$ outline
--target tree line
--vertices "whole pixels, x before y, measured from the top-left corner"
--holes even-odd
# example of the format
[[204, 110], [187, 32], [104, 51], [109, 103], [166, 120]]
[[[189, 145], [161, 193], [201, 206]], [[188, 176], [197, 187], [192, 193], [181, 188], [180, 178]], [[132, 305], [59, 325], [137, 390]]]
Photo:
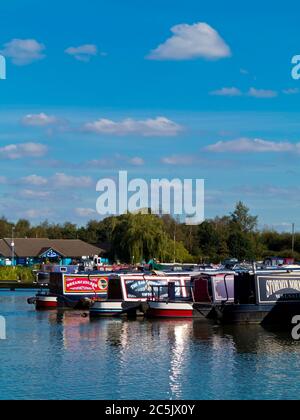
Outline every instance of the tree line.
[[26, 238], [73, 239], [80, 239], [94, 245], [103, 246], [107, 251], [107, 255], [111, 260], [134, 263], [153, 258], [166, 262], [212, 262], [218, 263], [227, 258], [236, 258], [240, 260], [260, 260], [267, 256], [294, 257], [300, 260], [300, 234], [296, 234], [294, 238], [294, 255], [292, 255], [292, 233], [280, 233], [274, 230], [258, 230], [258, 217], [251, 215], [249, 210], [242, 202], [238, 202], [233, 212], [228, 215], [208, 220], [197, 226], [188, 226], [168, 215], [159, 216], [151, 214], [130, 214], [108, 217], [103, 220], [91, 220], [84, 226], [78, 226], [72, 223], [54, 224], [47, 221], [33, 226], [28, 220], [22, 219], [13, 224], [3, 217], [0, 220], [0, 237], [10, 238], [13, 230], [15, 237]]

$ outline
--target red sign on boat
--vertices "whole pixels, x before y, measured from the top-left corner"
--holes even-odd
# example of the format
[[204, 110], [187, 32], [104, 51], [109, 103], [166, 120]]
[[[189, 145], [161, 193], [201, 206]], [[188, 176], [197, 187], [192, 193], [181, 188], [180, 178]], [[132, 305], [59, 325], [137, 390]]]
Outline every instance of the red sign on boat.
[[108, 286], [108, 276], [99, 276], [93, 275], [95, 276], [81, 275], [64, 275], [63, 286], [64, 294], [106, 294]]

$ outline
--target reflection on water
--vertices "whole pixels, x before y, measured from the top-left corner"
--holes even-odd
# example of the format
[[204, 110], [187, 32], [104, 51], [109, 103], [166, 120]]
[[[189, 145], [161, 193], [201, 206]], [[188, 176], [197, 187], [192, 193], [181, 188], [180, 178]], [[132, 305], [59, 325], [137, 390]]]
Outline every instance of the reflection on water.
[[46, 398], [103, 399], [242, 399], [262, 398], [267, 399], [286, 398], [297, 399], [300, 389], [300, 343], [293, 341], [290, 334], [255, 326], [220, 327], [198, 320], [178, 320], [126, 321], [119, 319], [108, 319], [92, 321], [81, 312], [64, 311], [38, 312], [26, 304], [27, 295], [23, 293], [2, 293], [0, 295], [0, 314], [7, 317], [8, 340], [0, 342], [0, 399]]

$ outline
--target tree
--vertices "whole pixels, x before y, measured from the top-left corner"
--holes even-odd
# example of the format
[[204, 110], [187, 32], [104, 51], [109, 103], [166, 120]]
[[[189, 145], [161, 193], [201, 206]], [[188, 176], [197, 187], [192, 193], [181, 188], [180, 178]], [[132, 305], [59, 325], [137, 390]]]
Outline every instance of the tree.
[[236, 258], [241, 261], [244, 260], [255, 260], [256, 258], [255, 244], [251, 235], [247, 234], [241, 230], [237, 229], [232, 231], [229, 237], [228, 241], [228, 245], [231, 257]]
[[143, 259], [148, 260], [152, 258], [156, 258], [160, 259], [164, 251], [165, 240], [166, 236], [162, 222], [157, 216], [149, 214], [128, 214], [123, 220], [127, 225], [124, 233], [124, 225], [122, 227], [123, 237], [121, 240], [121, 244], [125, 244], [129, 251], [130, 259], [140, 263]]
[[[60, 239], [73, 239], [78, 238], [92, 244], [100, 245], [104, 242], [110, 250], [108, 255], [112, 261], [118, 259], [124, 262], [132, 262], [133, 256], [135, 262], [155, 258], [161, 261], [170, 262], [174, 261], [174, 232], [175, 234], [175, 259], [179, 262], [202, 261], [219, 262], [228, 257], [235, 257], [241, 260], [260, 259], [268, 255], [291, 256], [292, 235], [288, 233], [280, 233], [273, 230], [257, 231], [257, 217], [251, 215], [249, 210], [242, 202], [238, 202], [233, 212], [229, 216], [217, 217], [196, 226], [188, 226], [168, 215], [159, 216], [151, 214], [138, 213], [107, 217], [103, 220], [91, 220], [84, 226], [79, 227], [69, 222], [62, 224], [52, 224], [47, 221], [34, 226], [30, 225], [29, 221], [21, 219], [14, 224], [4, 217], [0, 218], [0, 238], [10, 238], [12, 234], [12, 228], [15, 227], [15, 235], [21, 237]], [[300, 233], [295, 235], [295, 257], [300, 259]]]
[[202, 256], [206, 259], [215, 259], [217, 255], [217, 251], [219, 243], [219, 236], [213, 221], [204, 221], [198, 228], [198, 235], [199, 247], [201, 251]]
[[67, 222], [63, 225], [62, 229], [62, 233], [64, 238], [69, 239], [77, 239], [77, 228], [76, 224], [72, 224], [72, 223]]
[[30, 234], [31, 226], [29, 221], [25, 219], [21, 219], [16, 223], [15, 228], [15, 234], [17, 237], [24, 238], [29, 236]]
[[195, 257], [189, 254], [189, 253], [182, 242], [175, 242], [175, 248], [174, 245], [174, 240], [167, 238], [166, 241], [163, 253], [163, 262], [169, 263], [173, 262], [175, 257], [175, 262], [180, 263], [190, 263], [195, 262]]
[[13, 224], [8, 222], [6, 218], [2, 217], [0, 220], [0, 236], [1, 238], [8, 237], [8, 238], [11, 237], [12, 227], [14, 226]]
[[231, 215], [231, 221], [239, 226], [243, 232], [252, 232], [256, 229], [258, 217], [256, 216], [251, 216], [249, 212], [250, 212], [249, 208], [246, 206], [240, 201], [236, 204], [236, 206], [234, 211]]

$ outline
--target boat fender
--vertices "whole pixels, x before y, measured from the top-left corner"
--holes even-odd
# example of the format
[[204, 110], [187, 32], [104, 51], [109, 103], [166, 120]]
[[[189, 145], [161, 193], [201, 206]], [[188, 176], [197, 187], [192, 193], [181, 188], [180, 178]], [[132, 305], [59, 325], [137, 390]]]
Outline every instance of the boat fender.
[[90, 308], [92, 306], [93, 302], [92, 300], [86, 297], [81, 299], [79, 300], [81, 301], [79, 301], [81, 305], [85, 308]]
[[140, 311], [145, 314], [146, 313], [149, 311], [149, 304], [146, 302], [142, 302], [140, 306]]
[[34, 297], [30, 298], [28, 298], [27, 301], [27, 303], [31, 305], [36, 303], [36, 300], [38, 300]]

